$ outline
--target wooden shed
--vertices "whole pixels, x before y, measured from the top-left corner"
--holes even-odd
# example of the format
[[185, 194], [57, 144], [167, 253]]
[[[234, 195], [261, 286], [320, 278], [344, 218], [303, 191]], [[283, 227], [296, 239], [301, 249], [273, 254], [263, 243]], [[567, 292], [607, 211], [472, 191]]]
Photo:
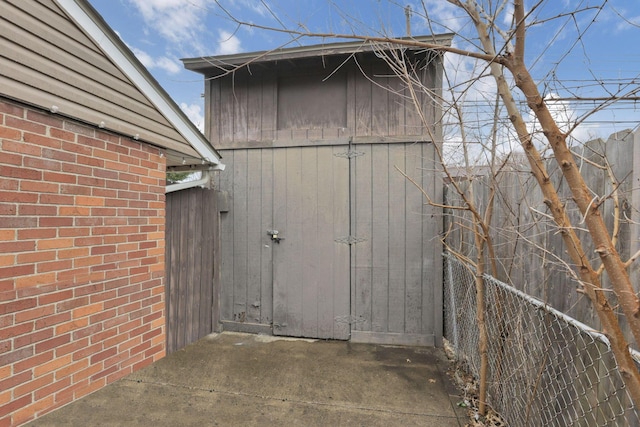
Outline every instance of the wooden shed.
[[[441, 139], [439, 98], [441, 94], [442, 56], [430, 50], [354, 42], [346, 42], [225, 56], [184, 59], [185, 67], [205, 75], [206, 136], [219, 148], [228, 169], [219, 176], [221, 237], [219, 256], [220, 322], [223, 329], [280, 335], [380, 343], [437, 345], [442, 335], [441, 246], [442, 219], [438, 210], [426, 204], [422, 192], [396, 169], [404, 171], [436, 200], [441, 200], [442, 187], [434, 145]], [[410, 96], [410, 88], [396, 76], [383, 58], [386, 53], [401, 57], [413, 79], [421, 83], [414, 86], [424, 121]], [[450, 34], [415, 38], [448, 45]]]

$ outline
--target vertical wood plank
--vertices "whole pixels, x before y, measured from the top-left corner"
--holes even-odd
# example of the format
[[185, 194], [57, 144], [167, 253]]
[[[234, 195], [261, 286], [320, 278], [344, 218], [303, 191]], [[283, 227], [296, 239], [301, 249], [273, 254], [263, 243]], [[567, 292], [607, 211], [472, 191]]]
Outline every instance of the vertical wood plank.
[[318, 147], [308, 147], [301, 150], [301, 185], [302, 193], [300, 198], [301, 204], [298, 208], [301, 212], [300, 230], [302, 255], [301, 270], [301, 311], [302, 317], [301, 332], [302, 336], [317, 336], [318, 326], [318, 299], [320, 292], [327, 292], [324, 287], [327, 283], [326, 276], [319, 277], [325, 273], [319, 270], [317, 266], [328, 264], [328, 258], [331, 254], [317, 251], [319, 228], [318, 193], [319, 179], [317, 157]]
[[351, 195], [354, 212], [354, 226], [352, 230], [352, 235], [361, 241], [352, 246], [353, 258], [352, 273], [354, 280], [355, 291], [354, 308], [355, 323], [353, 326], [354, 330], [365, 331], [371, 331], [371, 306], [372, 252], [372, 214], [371, 210], [373, 189], [371, 185], [373, 171], [371, 149], [371, 145], [357, 145], [357, 151], [365, 153], [351, 159], [355, 171], [353, 175], [354, 183], [354, 191]]
[[175, 343], [176, 325], [174, 325], [176, 316], [175, 310], [176, 304], [176, 282], [178, 279], [177, 270], [177, 258], [179, 246], [176, 240], [176, 231], [177, 225], [175, 221], [176, 199], [176, 195], [168, 194], [166, 200], [166, 217], [165, 234], [166, 238], [165, 247], [165, 259], [168, 264], [165, 269], [167, 274], [165, 299], [166, 303], [166, 316], [167, 352], [171, 352], [175, 350]]
[[201, 300], [200, 287], [200, 279], [202, 271], [201, 267], [202, 263], [202, 223], [201, 219], [203, 198], [201, 189], [194, 189], [194, 191], [188, 191], [187, 194], [189, 198], [189, 215], [190, 229], [193, 233], [189, 241], [190, 245], [189, 251], [190, 255], [189, 264], [190, 262], [189, 281], [187, 285], [191, 290], [188, 310], [190, 313], [188, 320], [189, 337], [188, 342], [195, 342], [199, 337], [200, 306], [205, 302]]
[[[357, 70], [355, 76], [355, 136], [370, 136], [372, 128], [371, 124], [372, 106], [372, 86], [366, 76], [363, 76], [359, 69]], [[365, 73], [370, 74], [370, 66], [366, 64], [362, 64], [362, 69]]]
[[234, 229], [234, 219], [235, 211], [233, 203], [233, 177], [235, 173], [235, 151], [228, 150], [222, 153], [225, 160], [226, 169], [219, 177], [219, 183], [221, 191], [227, 191], [229, 199], [229, 212], [221, 213], [220, 220], [220, 244], [221, 248], [220, 255], [220, 282], [221, 287], [220, 292], [220, 320], [233, 321], [233, 315], [234, 273], [234, 254], [235, 250]]
[[260, 323], [270, 325], [273, 319], [273, 251], [272, 242], [265, 231], [276, 228], [274, 221], [273, 211], [274, 203], [273, 197], [274, 163], [274, 154], [273, 150], [268, 149], [266, 150], [261, 150], [262, 162], [262, 181], [260, 199], [261, 204], [260, 209], [262, 213], [261, 220], [261, 233], [262, 238], [261, 253], [260, 299], [261, 308], [260, 313]]
[[373, 223], [371, 235], [372, 253], [372, 290], [371, 301], [372, 311], [371, 315], [372, 321], [372, 332], [387, 332], [389, 317], [389, 256], [389, 177], [390, 171], [388, 167], [389, 163], [389, 146], [385, 144], [374, 144], [372, 148], [371, 162], [376, 171], [372, 175], [371, 187], [372, 197], [372, 219]]
[[334, 146], [332, 150], [332, 174], [333, 180], [331, 189], [332, 193], [333, 213], [332, 217], [333, 229], [332, 242], [327, 242], [333, 246], [333, 298], [331, 315], [333, 319], [333, 332], [331, 338], [338, 339], [349, 339], [351, 331], [351, 308], [350, 255], [351, 251], [350, 246], [334, 241], [339, 237], [348, 235], [351, 227], [350, 196], [350, 163], [334, 154], [346, 151], [347, 146]]
[[233, 126], [233, 141], [244, 142], [248, 140], [248, 83], [246, 77], [238, 77], [234, 80], [232, 89], [234, 100], [234, 108], [233, 112], [234, 116]]
[[234, 238], [233, 253], [233, 320], [241, 323], [246, 322], [248, 302], [247, 297], [248, 278], [247, 274], [248, 268], [248, 255], [247, 251], [248, 245], [248, 225], [247, 210], [248, 206], [247, 199], [247, 180], [248, 150], [236, 150], [234, 153], [233, 186], [233, 193], [232, 197], [234, 214], [233, 219]]
[[[273, 228], [284, 234], [289, 232], [288, 228], [283, 228], [288, 221], [289, 212], [287, 205], [287, 148], [273, 149], [273, 160], [274, 164], [273, 173], [273, 186], [274, 190], [273, 197]], [[276, 246], [275, 242], [272, 243], [273, 263], [273, 334], [280, 335], [284, 333], [287, 323], [287, 284], [289, 278], [286, 272], [287, 263], [282, 261], [281, 248]]]
[[233, 142], [234, 130], [235, 127], [234, 122], [235, 104], [236, 102], [234, 93], [233, 82], [231, 79], [220, 79], [220, 102], [219, 107], [220, 111], [219, 115], [220, 119], [219, 128], [220, 143], [224, 146], [231, 146]]
[[390, 72], [386, 64], [377, 62], [372, 66], [371, 98], [371, 135], [383, 137], [389, 135], [389, 91], [388, 82], [389, 78], [387, 77]]
[[359, 70], [353, 65], [348, 69], [347, 80], [347, 109], [346, 107], [347, 115], [347, 127], [339, 136], [347, 135], [352, 136], [356, 134], [356, 79], [359, 74]]
[[405, 147], [401, 144], [391, 144], [389, 148], [389, 170], [395, 172], [389, 174], [389, 273], [389, 332], [403, 333], [405, 326], [405, 274], [406, 270], [405, 260], [406, 256], [405, 237], [406, 203], [405, 184], [405, 178], [395, 170], [396, 164], [401, 170], [405, 170]]
[[301, 154], [302, 148], [287, 148], [286, 163], [286, 197], [287, 219], [285, 232], [289, 239], [286, 245], [280, 248], [280, 252], [287, 255], [277, 261], [289, 264], [287, 268], [288, 275], [286, 291], [287, 295], [287, 329], [292, 336], [302, 336], [302, 304], [303, 294], [301, 285], [302, 281], [302, 266], [305, 261], [303, 257], [303, 248], [301, 240], [303, 224], [302, 217], [302, 198], [303, 194], [301, 162]]
[[177, 332], [179, 335], [177, 338], [178, 345], [186, 340], [185, 335], [187, 314], [186, 310], [188, 298], [188, 290], [183, 289], [187, 285], [188, 275], [188, 265], [185, 261], [187, 261], [189, 244], [188, 243], [188, 199], [183, 192], [180, 196], [180, 202], [181, 206], [186, 206], [185, 212], [180, 217], [180, 247], [179, 278], [177, 286], [179, 287], [178, 298], [177, 313], [176, 317], [177, 323]]
[[334, 338], [334, 323], [335, 313], [334, 308], [336, 289], [340, 286], [335, 280], [345, 280], [336, 275], [336, 271], [339, 267], [336, 263], [336, 248], [339, 244], [335, 242], [336, 228], [340, 227], [339, 221], [344, 219], [335, 216], [335, 204], [340, 202], [340, 195], [344, 193], [344, 189], [336, 191], [335, 181], [337, 177], [336, 162], [345, 160], [333, 156], [334, 149], [330, 147], [318, 147], [317, 152], [317, 200], [317, 230], [316, 251], [324, 257], [325, 261], [320, 264], [322, 266], [323, 286], [318, 293], [316, 307], [318, 320], [317, 333], [317, 338]]
[[277, 121], [277, 79], [275, 73], [266, 71], [263, 75], [262, 82], [261, 123], [261, 139], [264, 141], [272, 141], [276, 139]]
[[[423, 125], [420, 112], [424, 113], [424, 91], [418, 87], [414, 87], [414, 91], [416, 99], [415, 100], [411, 98], [411, 93], [408, 89], [405, 93], [408, 97], [406, 99], [405, 120], [405, 135], [421, 135], [423, 132]], [[416, 76], [421, 82], [423, 78], [423, 71], [417, 71], [418, 75]]]
[[221, 81], [218, 79], [205, 80], [205, 111], [204, 116], [211, 119], [207, 121], [209, 126], [206, 129], [205, 136], [211, 141], [220, 141], [220, 129], [219, 125], [221, 120], [220, 115], [220, 109], [221, 103], [220, 96], [221, 94], [220, 89]]
[[264, 240], [262, 226], [262, 205], [261, 194], [263, 190], [262, 173], [262, 150], [247, 150], [247, 157], [246, 174], [247, 178], [245, 189], [247, 196], [246, 201], [247, 231], [247, 296], [246, 317], [245, 321], [259, 324], [261, 316], [260, 312], [261, 302], [261, 283], [262, 264], [261, 259]]
[[[424, 255], [423, 260], [422, 279], [423, 283], [422, 304], [425, 313], [422, 318], [422, 332], [427, 333], [433, 333], [436, 339], [436, 345], [440, 345], [443, 328], [443, 280], [442, 245], [440, 239], [443, 229], [442, 209], [428, 204], [421, 195], [423, 206], [423, 229], [422, 242]], [[422, 144], [424, 158], [423, 167], [424, 173], [421, 182], [428, 194], [432, 194], [433, 200], [439, 203], [444, 202], [443, 185], [439, 164], [436, 160], [435, 144]]]
[[213, 190], [203, 190], [203, 194], [204, 198], [200, 212], [203, 232], [202, 233], [202, 265], [201, 288], [201, 305], [200, 326], [198, 339], [205, 336], [213, 331], [214, 277], [214, 272], [215, 258], [214, 253], [215, 241], [218, 236], [217, 229], [217, 218], [218, 214], [217, 205], [217, 193]]
[[[422, 226], [423, 222], [422, 205], [423, 207], [422, 193], [406, 179], [404, 180], [406, 199], [405, 203], [406, 209], [405, 220], [406, 224], [405, 231], [405, 278], [406, 282], [405, 293], [405, 324], [404, 333], [422, 334], [422, 324], [423, 310], [428, 309], [422, 305], [422, 268], [424, 255], [422, 250], [423, 246], [422, 238], [423, 234]], [[407, 143], [405, 147], [405, 173], [417, 182], [421, 182], [423, 172], [421, 143]]]
[[403, 97], [405, 96], [404, 89], [405, 85], [402, 78], [395, 76], [390, 76], [387, 80], [389, 90], [388, 103], [388, 117], [389, 129], [388, 133], [390, 136], [406, 134], [405, 123], [405, 111], [407, 100]]
[[247, 118], [246, 141], [255, 141], [260, 140], [262, 133], [262, 104], [263, 100], [262, 81], [260, 75], [254, 75], [247, 79], [246, 83], [247, 89], [247, 97], [246, 112]]

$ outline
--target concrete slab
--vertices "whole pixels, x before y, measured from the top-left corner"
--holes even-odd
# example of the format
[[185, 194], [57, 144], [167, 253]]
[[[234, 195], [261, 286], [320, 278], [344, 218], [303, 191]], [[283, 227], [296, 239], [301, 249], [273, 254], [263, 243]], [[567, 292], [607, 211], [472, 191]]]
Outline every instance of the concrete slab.
[[281, 425], [318, 426], [360, 425], [365, 426], [427, 426], [458, 427], [466, 424], [466, 415], [456, 407], [455, 389], [445, 374], [447, 359], [439, 348], [395, 347], [332, 341], [286, 340], [258, 335], [224, 333], [211, 335], [97, 392], [34, 421], [29, 426], [85, 426], [90, 425], [113, 426], [277, 426]]

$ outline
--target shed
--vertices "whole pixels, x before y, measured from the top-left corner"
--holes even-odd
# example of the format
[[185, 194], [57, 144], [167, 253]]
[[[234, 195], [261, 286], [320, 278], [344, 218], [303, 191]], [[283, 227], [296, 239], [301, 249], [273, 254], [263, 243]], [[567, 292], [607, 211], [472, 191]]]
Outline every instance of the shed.
[[219, 154], [202, 135], [86, 0], [0, 0], [0, 425], [18, 425], [68, 403], [157, 360], [165, 355], [165, 184], [167, 167], [222, 168]]
[[[440, 108], [442, 65], [441, 55], [428, 49], [360, 42], [343, 42], [242, 54], [184, 59], [186, 68], [205, 75], [205, 134], [223, 153], [228, 170], [218, 178], [224, 202], [220, 204], [220, 322], [222, 329], [290, 336], [346, 340], [375, 343], [437, 345], [442, 335], [441, 214], [425, 200], [420, 190], [395, 168], [402, 170], [438, 201], [443, 195], [435, 147], [441, 141]], [[416, 83], [411, 88], [383, 60], [386, 54], [399, 57]], [[450, 34], [414, 38], [433, 43], [450, 44]], [[414, 90], [422, 117], [410, 96]]]

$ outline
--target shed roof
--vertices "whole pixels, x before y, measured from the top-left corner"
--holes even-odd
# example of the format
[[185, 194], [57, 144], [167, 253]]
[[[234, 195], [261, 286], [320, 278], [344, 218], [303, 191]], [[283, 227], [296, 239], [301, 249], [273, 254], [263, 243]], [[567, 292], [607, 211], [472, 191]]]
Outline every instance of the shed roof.
[[[188, 58], [182, 59], [184, 65], [187, 69], [204, 74], [211, 75], [223, 74], [228, 71], [244, 65], [275, 63], [279, 61], [288, 61], [306, 59], [315, 57], [346, 56], [358, 53], [374, 52], [380, 50], [386, 50], [402, 48], [416, 51], [425, 49], [418, 46], [401, 45], [393, 42], [394, 38], [387, 41], [362, 41], [364, 40], [320, 44], [316, 45], [274, 49], [269, 51], [261, 51], [228, 55]], [[402, 40], [432, 43], [445, 46], [450, 46], [453, 34], [447, 33], [446, 34], [428, 35], [400, 38], [394, 40]]]
[[220, 155], [97, 12], [86, 0], [0, 0], [0, 95], [27, 103], [126, 136], [167, 149], [167, 163], [169, 167], [187, 164], [212, 166], [219, 169], [223, 168]]

